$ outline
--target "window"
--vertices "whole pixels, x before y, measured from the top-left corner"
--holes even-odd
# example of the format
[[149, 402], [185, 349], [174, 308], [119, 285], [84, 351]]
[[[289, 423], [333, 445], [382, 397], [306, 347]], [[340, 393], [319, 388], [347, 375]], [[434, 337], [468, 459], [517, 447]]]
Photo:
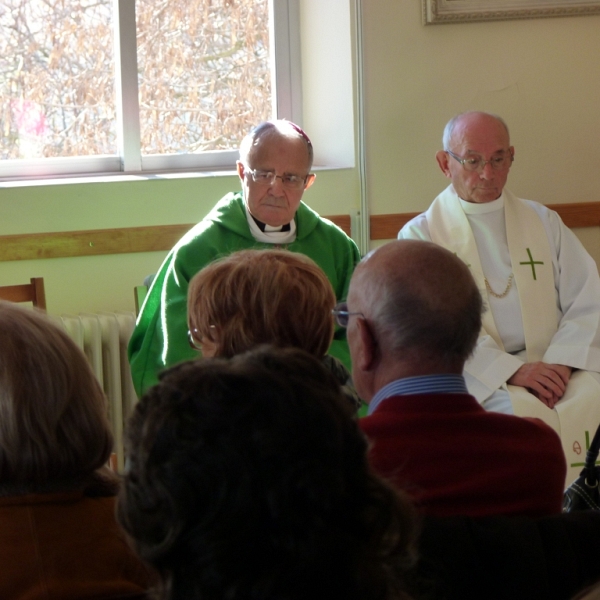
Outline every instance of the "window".
[[0, 89], [2, 124], [0, 155], [3, 160], [86, 155], [116, 154], [114, 111], [114, 75], [110, 0], [88, 3], [33, 0], [7, 0], [0, 5]]
[[100, 172], [126, 172], [233, 167], [240, 140], [252, 125], [276, 115], [300, 121], [297, 78], [299, 50], [291, 47], [299, 20], [297, 0], [5, 0], [0, 6], [0, 177], [18, 177]]

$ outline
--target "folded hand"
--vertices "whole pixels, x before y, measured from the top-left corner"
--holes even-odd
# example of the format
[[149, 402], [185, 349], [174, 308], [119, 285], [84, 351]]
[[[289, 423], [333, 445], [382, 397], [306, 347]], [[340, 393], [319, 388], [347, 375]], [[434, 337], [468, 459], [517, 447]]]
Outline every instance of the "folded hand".
[[526, 363], [514, 373], [507, 383], [524, 387], [538, 398], [551, 409], [561, 399], [565, 391], [572, 372], [572, 368], [564, 365], [543, 363], [543, 362]]

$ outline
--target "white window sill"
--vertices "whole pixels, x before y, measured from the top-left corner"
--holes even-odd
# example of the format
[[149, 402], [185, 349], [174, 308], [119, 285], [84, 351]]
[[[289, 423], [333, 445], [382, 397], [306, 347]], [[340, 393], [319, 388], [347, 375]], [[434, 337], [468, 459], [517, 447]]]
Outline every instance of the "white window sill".
[[[220, 177], [237, 177], [236, 169], [222, 169], [224, 170], [201, 171], [195, 170], [183, 171], [129, 173], [113, 173], [43, 177], [32, 177], [0, 181], [0, 188], [14, 188], [77, 184], [96, 183], [129, 182], [154, 180], [167, 180]], [[312, 172], [334, 171], [347, 169], [353, 167], [335, 166], [314, 166]]]

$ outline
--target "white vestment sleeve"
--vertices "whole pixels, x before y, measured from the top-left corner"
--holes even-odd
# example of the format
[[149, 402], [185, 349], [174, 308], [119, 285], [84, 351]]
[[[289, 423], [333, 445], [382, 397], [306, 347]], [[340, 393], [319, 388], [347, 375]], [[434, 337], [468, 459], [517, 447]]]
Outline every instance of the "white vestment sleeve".
[[559, 316], [559, 327], [543, 357], [544, 362], [564, 365], [593, 372], [600, 372], [600, 280], [595, 262], [587, 252], [573, 232], [564, 225], [558, 214], [532, 201], [531, 205], [536, 209], [547, 231], [555, 258], [554, 264], [555, 279], [558, 283], [557, 296], [557, 308]]
[[478, 340], [474, 354], [465, 364], [463, 373], [469, 392], [481, 403], [488, 398], [506, 382], [523, 364], [522, 360], [500, 349], [490, 335], [481, 335]]
[[425, 213], [421, 213], [404, 225], [404, 227], [398, 232], [397, 239], [409, 239], [431, 241], [426, 215]]

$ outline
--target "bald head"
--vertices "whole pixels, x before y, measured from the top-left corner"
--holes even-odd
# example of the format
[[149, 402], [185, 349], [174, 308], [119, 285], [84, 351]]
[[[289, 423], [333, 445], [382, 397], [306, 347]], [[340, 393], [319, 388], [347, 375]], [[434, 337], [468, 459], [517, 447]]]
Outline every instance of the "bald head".
[[[465, 133], [475, 129], [485, 128], [485, 135], [489, 137], [490, 131], [498, 137], [506, 140], [505, 144], [508, 146], [510, 142], [509, 130], [505, 121], [499, 116], [494, 114], [481, 111], [469, 111], [457, 115], [450, 120], [446, 125], [443, 134], [443, 146], [444, 150], [452, 150], [453, 143], [457, 143], [464, 137]], [[458, 140], [454, 140], [455, 134]]]
[[443, 369], [461, 372], [465, 361], [474, 349], [481, 326], [482, 300], [474, 280], [467, 266], [451, 252], [430, 242], [411, 240], [398, 240], [384, 245], [366, 257], [357, 268], [351, 282], [348, 302], [350, 311], [362, 312], [373, 331], [385, 360], [386, 354], [395, 359], [414, 359], [421, 364], [439, 365]]
[[271, 142], [275, 139], [284, 139], [299, 143], [306, 150], [307, 164], [306, 171], [310, 171], [313, 161], [313, 146], [308, 136], [299, 126], [292, 122], [284, 119], [266, 121], [261, 123], [255, 127], [245, 136], [240, 145], [239, 153], [241, 162], [247, 165], [252, 163], [255, 154], [259, 151], [260, 147]]

